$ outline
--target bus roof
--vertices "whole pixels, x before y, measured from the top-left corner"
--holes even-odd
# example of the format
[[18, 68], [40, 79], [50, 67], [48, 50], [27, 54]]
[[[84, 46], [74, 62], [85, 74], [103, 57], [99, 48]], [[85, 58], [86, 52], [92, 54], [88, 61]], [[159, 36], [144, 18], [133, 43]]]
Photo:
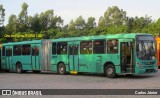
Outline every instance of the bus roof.
[[41, 43], [43, 41], [41, 40], [31, 40], [33, 41], [28, 41], [16, 42], [12, 42], [1, 44], [4, 45], [13, 45], [26, 44], [32, 44], [36, 43], [34, 44]]
[[[64, 38], [52, 39], [52, 42], [69, 41], [76, 41], [80, 40], [78, 41], [87, 40], [93, 40], [96, 39], [94, 40], [98, 39], [96, 40], [101, 39], [114, 39], [118, 38], [116, 39], [125, 38], [133, 38], [133, 39], [138, 35], [151, 35], [153, 34], [139, 33], [127, 33], [129, 34], [125, 33], [121, 33], [123, 34], [113, 34], [101, 35], [97, 36], [99, 35], [95, 36], [89, 36], [75, 37], [70, 37]], [[16, 42], [12, 42], [1, 44], [4, 45], [13, 45], [28, 44], [32, 44], [36, 43], [34, 44], [40, 43], [44, 40], [31, 40], [33, 41], [28, 41]]]
[[130, 33], [126, 34], [128, 33], [125, 33], [121, 34], [111, 34], [105, 35], [93, 36], [89, 36], [75, 37], [60, 38], [58, 39], [52, 39], [52, 42], [67, 41], [74, 41], [81, 40], [79, 41], [84, 40], [89, 40], [96, 39], [94, 40], [99, 39], [114, 39], [118, 38], [116, 39], [125, 38], [133, 38], [133, 39], [138, 35], [151, 35], [153, 34], [139, 33]]

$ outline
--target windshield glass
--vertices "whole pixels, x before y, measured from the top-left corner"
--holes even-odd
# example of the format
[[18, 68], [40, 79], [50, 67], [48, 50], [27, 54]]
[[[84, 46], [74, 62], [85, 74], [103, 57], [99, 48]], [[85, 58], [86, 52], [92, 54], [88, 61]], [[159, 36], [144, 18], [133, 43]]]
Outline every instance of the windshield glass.
[[[155, 59], [156, 48], [155, 47], [155, 43], [154, 39], [152, 40], [151, 41], [151, 37], [148, 41], [147, 39], [142, 40], [138, 40], [137, 43], [137, 57], [142, 60], [151, 60]], [[149, 36], [152, 37], [153, 39], [153, 36]]]

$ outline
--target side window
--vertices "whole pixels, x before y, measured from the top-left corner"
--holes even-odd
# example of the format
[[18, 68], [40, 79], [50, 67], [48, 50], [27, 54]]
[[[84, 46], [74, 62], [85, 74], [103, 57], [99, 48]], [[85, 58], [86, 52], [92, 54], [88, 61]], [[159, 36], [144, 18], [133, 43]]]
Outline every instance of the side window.
[[74, 46], [74, 55], [78, 55], [78, 46]]
[[12, 56], [12, 49], [10, 48], [6, 48], [6, 56]]
[[73, 55], [73, 46], [69, 46], [69, 55]]
[[61, 43], [57, 43], [57, 54], [67, 54], [67, 42], [59, 42]]
[[56, 54], [56, 47], [57, 47], [56, 43], [52, 43], [52, 54]]
[[92, 54], [93, 49], [92, 48], [92, 41], [83, 41], [85, 42], [81, 42], [80, 45], [80, 53], [83, 54]]
[[114, 54], [114, 53], [118, 53], [118, 40], [114, 39], [112, 40], [108, 40], [107, 43], [107, 53]]
[[39, 48], [37, 47], [33, 47], [32, 50], [32, 55], [35, 56], [39, 55]]
[[15, 45], [13, 48], [13, 55], [17, 56], [15, 55], [21, 55], [22, 47], [19, 45]]
[[69, 46], [69, 55], [78, 55], [78, 46], [77, 45], [75, 46]]
[[22, 45], [22, 55], [30, 55], [31, 53], [30, 54], [31, 45]]
[[5, 47], [2, 47], [2, 56], [5, 56]]
[[96, 54], [101, 54], [105, 53], [105, 40], [101, 40], [97, 41], [94, 41], [93, 44], [93, 53]]

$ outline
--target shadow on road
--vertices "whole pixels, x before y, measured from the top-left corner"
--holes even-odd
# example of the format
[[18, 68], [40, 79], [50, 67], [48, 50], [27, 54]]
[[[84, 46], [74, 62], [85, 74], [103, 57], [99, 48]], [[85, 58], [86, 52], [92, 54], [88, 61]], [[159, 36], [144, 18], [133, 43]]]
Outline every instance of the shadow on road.
[[[153, 74], [149, 75], [118, 75], [114, 78], [111, 79], [143, 79], [157, 77]], [[92, 77], [102, 77], [100, 78], [104, 77], [102, 78], [108, 78], [104, 75], [102, 74], [98, 74], [84, 73], [80, 73], [74, 76], [78, 76]], [[73, 76], [75, 75], [71, 75]]]
[[[128, 74], [130, 75], [117, 75], [116, 78], [112, 78], [115, 79], [143, 79], [156, 77], [155, 74], [140, 75], [132, 75]], [[74, 76], [79, 77], [85, 76], [83, 77], [96, 77], [103, 78], [107, 78], [105, 75], [101, 74], [86, 73], [79, 73], [75, 75], [71, 74], [67, 73], [69, 74], [66, 74], [66, 76], [72, 76], [70, 77]], [[24, 73], [21, 73], [22, 75], [25, 74], [33, 74], [48, 75], [60, 75], [58, 73], [48, 72], [41, 72], [37, 73], [39, 72], [35, 73], [31, 71], [28, 71]], [[20, 74], [19, 73], [13, 72], [9, 72], [1, 71], [0, 73], [1, 75], [9, 73], [7, 74], [12, 74], [10, 73], [14, 74], [12, 73], [16, 74]]]

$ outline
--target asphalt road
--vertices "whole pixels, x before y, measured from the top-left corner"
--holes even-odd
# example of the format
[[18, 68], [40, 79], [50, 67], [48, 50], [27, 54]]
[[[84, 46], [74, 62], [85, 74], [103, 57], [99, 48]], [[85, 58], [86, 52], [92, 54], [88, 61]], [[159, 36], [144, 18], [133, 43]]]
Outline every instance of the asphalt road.
[[[30, 72], [22, 74], [14, 73], [0, 73], [0, 89], [160, 89], [160, 69], [159, 72], [155, 74], [145, 75], [128, 76], [122, 75], [117, 78], [111, 79], [106, 77], [102, 75], [85, 74], [71, 75], [61, 75], [50, 73], [42, 72], [44, 73], [37, 73], [37, 74]], [[107, 97], [102, 95], [92, 96], [93, 95], [84, 96], [80, 95], [82, 96], [76, 96], [76, 97], [85, 98], [83, 97], [96, 98], [105, 98]], [[75, 96], [69, 95], [71, 96], [64, 96], [60, 95], [62, 96], [53, 96], [56, 98], [75, 98]], [[127, 97], [133, 98], [135, 96], [122, 96], [119, 98], [129, 98]], [[159, 98], [160, 96], [155, 96], [155, 95], [151, 98]], [[146, 96], [146, 94], [144, 97], [150, 98], [150, 96]], [[114, 96], [109, 96], [112, 98], [116, 97], [113, 95]], [[46, 96], [45, 97], [49, 98], [52, 96]], [[12, 98], [17, 98], [14, 96], [12, 96]], [[43, 98], [40, 96], [36, 98]], [[139, 96], [143, 98], [143, 95]], [[27, 98], [31, 98], [29, 97], [24, 97]]]

